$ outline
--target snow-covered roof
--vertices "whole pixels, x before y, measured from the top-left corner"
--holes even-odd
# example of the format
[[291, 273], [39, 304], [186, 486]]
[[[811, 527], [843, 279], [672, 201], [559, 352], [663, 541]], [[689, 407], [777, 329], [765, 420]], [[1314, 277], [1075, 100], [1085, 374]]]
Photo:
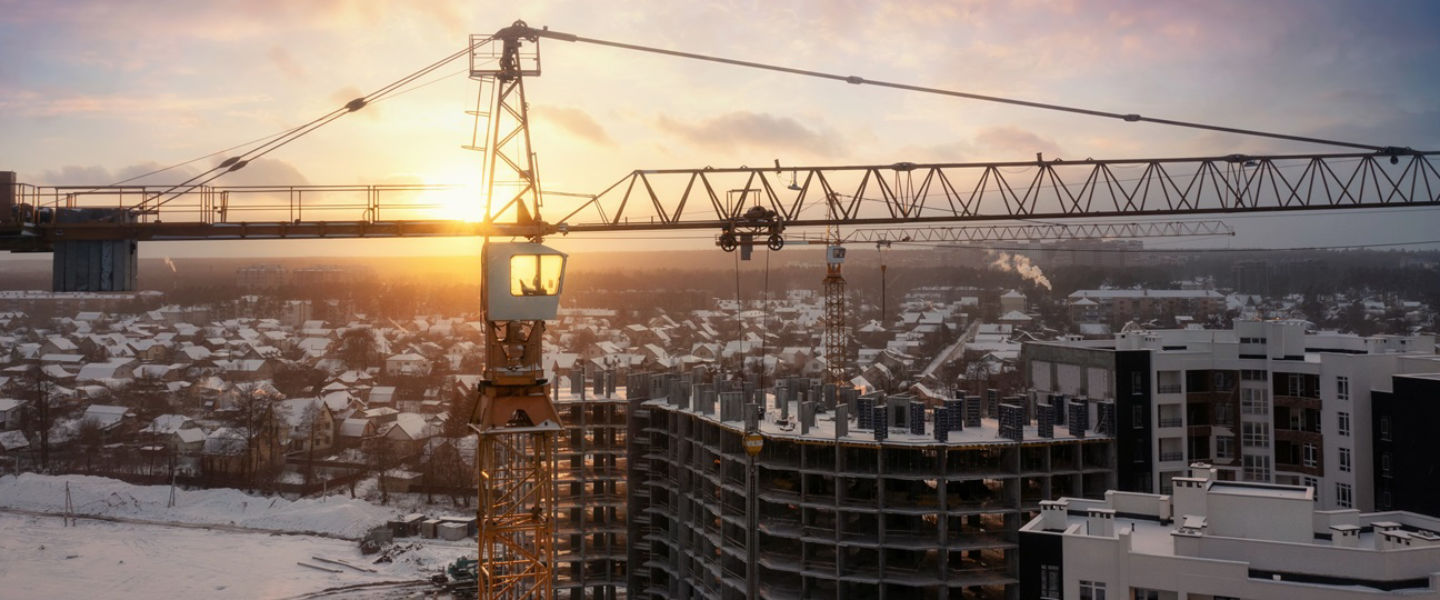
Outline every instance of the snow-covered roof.
[[26, 448], [29, 444], [28, 440], [22, 431], [18, 430], [10, 430], [8, 431], [0, 431], [0, 449], [9, 452]]
[[340, 436], [345, 437], [360, 437], [364, 436], [370, 423], [367, 419], [357, 418], [347, 418], [342, 423], [340, 429]]
[[83, 419], [92, 419], [99, 423], [102, 428], [110, 428], [121, 422], [129, 411], [127, 407], [111, 405], [92, 404], [86, 409]]
[[95, 380], [110, 379], [115, 377], [119, 369], [133, 362], [129, 360], [113, 360], [104, 362], [87, 364], [82, 367], [76, 377], [78, 381], [90, 381]]
[[431, 437], [432, 429], [428, 425], [424, 416], [416, 413], [402, 413], [397, 415], [395, 423], [385, 433], [386, 439], [399, 440], [418, 440]]
[[239, 455], [245, 451], [247, 442], [245, 432], [238, 429], [223, 427], [212, 432], [205, 438], [202, 452], [207, 455], [232, 456]]
[[200, 428], [196, 427], [195, 428], [183, 429], [173, 432], [181, 442], [187, 444], [193, 444], [198, 443], [206, 439], [206, 434]]
[[368, 398], [368, 403], [373, 404], [387, 404], [392, 402], [396, 389], [394, 386], [376, 386], [370, 390]]
[[1219, 299], [1224, 296], [1213, 290], [1164, 290], [1142, 289], [1111, 289], [1107, 290], [1078, 290], [1070, 294], [1068, 298], [1075, 299], [1087, 297], [1105, 299], [1128, 298], [1141, 298], [1145, 297], [1154, 298], [1182, 299], [1189, 298]]
[[156, 417], [148, 426], [141, 431], [144, 433], [152, 433], [161, 434], [174, 433], [186, 428], [188, 424], [193, 427], [193, 421], [187, 416], [176, 414], [167, 414]]

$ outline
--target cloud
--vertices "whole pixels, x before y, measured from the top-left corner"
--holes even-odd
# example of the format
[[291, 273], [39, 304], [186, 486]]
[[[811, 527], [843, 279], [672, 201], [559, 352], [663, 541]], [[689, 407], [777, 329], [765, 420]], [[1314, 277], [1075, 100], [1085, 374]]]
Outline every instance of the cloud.
[[228, 186], [263, 185], [281, 186], [286, 185], [308, 185], [308, 179], [294, 165], [277, 159], [261, 158], [252, 161], [240, 170], [231, 172], [215, 180], [212, 185]]
[[307, 73], [306, 69], [297, 62], [292, 55], [285, 47], [278, 45], [272, 45], [267, 53], [267, 56], [277, 69], [293, 81], [301, 81], [306, 77]]
[[1030, 159], [1037, 152], [1043, 153], [1046, 159], [1062, 158], [1063, 154], [1057, 144], [1030, 131], [1011, 126], [983, 128], [975, 137], [975, 145], [984, 153], [994, 157], [993, 160]]
[[574, 135], [595, 144], [613, 147], [614, 143], [602, 125], [582, 109], [550, 106], [538, 107], [535, 111], [542, 121], [553, 124]]
[[[34, 182], [38, 185], [73, 186], [105, 186], [123, 182], [127, 185], [144, 185], [157, 186], [177, 184], [187, 180], [201, 172], [203, 168], [190, 165], [181, 166], [158, 174], [146, 175], [168, 166], [154, 162], [143, 162], [113, 170], [97, 165], [68, 165], [58, 169], [42, 171]], [[226, 186], [249, 185], [307, 185], [308, 180], [301, 171], [289, 163], [277, 159], [261, 158], [251, 162], [240, 170], [228, 173], [214, 181], [211, 185]], [[223, 158], [216, 158], [209, 166], [217, 166]]]
[[259, 94], [247, 94], [212, 96], [189, 96], [168, 92], [148, 95], [112, 94], [90, 94], [76, 93], [54, 96], [29, 90], [11, 90], [0, 93], [0, 108], [22, 117], [51, 117], [85, 115], [130, 117], [142, 115], [169, 114], [192, 111], [209, 111], [221, 108], [264, 102], [267, 98]]
[[829, 129], [812, 129], [792, 118], [745, 111], [739, 111], [697, 122], [682, 122], [662, 114], [657, 124], [663, 132], [676, 136], [693, 145], [723, 151], [757, 149], [782, 151], [787, 150], [816, 156], [833, 157], [841, 154], [840, 136]]
[[114, 171], [98, 165], [67, 165], [60, 168], [41, 172], [34, 183], [38, 185], [59, 185], [68, 186], [79, 185], [104, 186], [121, 183], [128, 185], [165, 185], [179, 183], [198, 173], [198, 169], [188, 166], [182, 166], [156, 174], [149, 174], [166, 166], [152, 161], [130, 165]]

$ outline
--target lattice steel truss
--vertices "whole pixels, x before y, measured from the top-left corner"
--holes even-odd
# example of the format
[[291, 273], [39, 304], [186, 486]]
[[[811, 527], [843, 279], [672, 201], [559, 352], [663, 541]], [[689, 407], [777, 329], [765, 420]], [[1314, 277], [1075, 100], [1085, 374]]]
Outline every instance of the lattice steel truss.
[[[551, 401], [541, 362], [541, 343], [545, 329], [543, 321], [524, 322], [492, 319], [487, 293], [486, 297], [486, 370], [480, 389], [474, 426], [480, 437], [477, 449], [479, 598], [483, 600], [550, 600], [554, 594], [556, 481], [555, 446], [560, 420]], [[489, 224], [499, 218], [523, 227], [539, 219], [539, 178], [531, 146], [523, 78], [540, 74], [538, 47], [533, 44], [522, 50], [522, 42], [536, 40], [516, 31], [527, 29], [521, 21], [485, 43], [472, 43], [471, 76], [480, 80], [480, 99], [490, 98], [488, 110], [475, 110], [477, 134], [481, 120], [485, 121], [485, 146], [473, 149], [485, 151], [485, 222]], [[527, 237], [538, 239], [544, 231], [536, 231]]]
[[524, 428], [517, 430], [493, 430], [480, 432], [477, 458], [479, 501], [479, 597], [512, 600], [528, 599], [547, 600], [553, 597], [552, 567], [555, 557], [553, 522], [555, 511], [555, 429]]
[[839, 263], [829, 263], [824, 281], [825, 318], [824, 339], [827, 379], [839, 386], [847, 386], [846, 369], [846, 362], [848, 355], [848, 328], [846, 320], [846, 301], [845, 297], [846, 283]]
[[[1036, 219], [1134, 217], [1379, 207], [1440, 204], [1440, 173], [1430, 159], [1435, 153], [1409, 151], [1395, 154], [1367, 153], [1254, 156], [1236, 155], [1192, 158], [928, 164], [902, 163], [872, 166], [642, 170], [629, 174], [590, 199], [575, 203], [555, 225], [567, 232], [706, 228], [737, 219], [754, 204], [775, 211], [786, 227]], [[753, 199], [743, 204], [730, 201], [732, 197]]]

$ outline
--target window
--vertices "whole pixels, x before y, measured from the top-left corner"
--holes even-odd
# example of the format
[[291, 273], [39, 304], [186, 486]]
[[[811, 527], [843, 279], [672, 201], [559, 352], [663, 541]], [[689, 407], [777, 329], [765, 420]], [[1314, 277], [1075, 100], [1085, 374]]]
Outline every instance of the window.
[[1336, 379], [1336, 399], [1342, 401], [1349, 401], [1349, 382], [1348, 377], [1341, 376]]
[[1047, 600], [1058, 600], [1062, 598], [1062, 593], [1061, 591], [1063, 583], [1061, 579], [1060, 568], [1058, 565], [1048, 565], [1041, 565], [1040, 598]]
[[1106, 584], [1103, 582], [1095, 582], [1082, 580], [1079, 582], [1080, 590], [1080, 600], [1106, 600]]
[[1138, 403], [1132, 405], [1132, 427], [1138, 429], [1144, 428], [1146, 424], [1144, 421], [1144, 406]]
[[1180, 393], [1182, 390], [1181, 372], [1177, 371], [1159, 371], [1157, 374], [1157, 393]]
[[1381, 475], [1385, 477], [1392, 477], [1392, 455], [1388, 452], [1383, 452], [1381, 455]]
[[1339, 412], [1337, 416], [1337, 426], [1339, 435], [1347, 437], [1351, 435], [1351, 431], [1350, 414], [1347, 412]]
[[1352, 459], [1351, 450], [1348, 448], [1339, 448], [1339, 471], [1344, 472], [1350, 472], [1352, 469]]
[[1141, 395], [1145, 393], [1143, 377], [1142, 373], [1138, 371], [1131, 372], [1131, 391], [1132, 395]]
[[1303, 378], [1301, 374], [1295, 373], [1287, 373], [1287, 387], [1288, 393], [1285, 395], [1298, 396], [1302, 396], [1302, 384]]
[[1160, 600], [1160, 591], [1137, 588], [1133, 590], [1133, 596], [1134, 600]]
[[1233, 404], [1227, 403], [1214, 404], [1215, 414], [1214, 425], [1221, 426], [1232, 426], [1234, 421], [1233, 412]]
[[1236, 383], [1236, 373], [1233, 371], [1222, 371], [1214, 371], [1214, 391], [1221, 392], [1228, 392], [1234, 390]]
[[1241, 379], [1244, 381], [1267, 381], [1266, 371], [1262, 370], [1241, 370]]
[[1312, 443], [1305, 443], [1302, 448], [1302, 454], [1303, 466], [1308, 467], [1316, 467], [1319, 461], [1318, 458], [1319, 451], [1317, 446]]
[[1269, 413], [1269, 409], [1266, 390], [1262, 389], [1245, 388], [1241, 390], [1241, 406], [1243, 414], [1254, 415], [1265, 415]]
[[1216, 441], [1216, 459], [1232, 459], [1236, 457], [1234, 444], [1235, 440], [1235, 436], [1217, 436]]
[[558, 296], [565, 259], [564, 255], [540, 254], [522, 254], [511, 257], [510, 272], [510, 295], [515, 296]]
[[1264, 448], [1269, 446], [1268, 427], [1266, 423], [1260, 423], [1246, 422], [1242, 424], [1242, 443], [1244, 447], [1251, 447]]
[[1389, 415], [1385, 416], [1381, 416], [1379, 422], [1380, 437], [1381, 441], [1391, 441], [1390, 424], [1391, 426]]
[[1318, 481], [1315, 477], [1303, 477], [1303, 485], [1312, 489], [1314, 493], [1313, 495], [1314, 501], [1318, 503], [1320, 500], [1320, 491], [1318, 485]]
[[1270, 482], [1270, 463], [1271, 457], [1267, 455], [1246, 455], [1242, 457], [1243, 474], [1245, 481], [1264, 482]]
[[1336, 483], [1336, 506], [1343, 508], [1349, 508], [1353, 506], [1352, 493], [1352, 488], [1350, 484], [1342, 483]]

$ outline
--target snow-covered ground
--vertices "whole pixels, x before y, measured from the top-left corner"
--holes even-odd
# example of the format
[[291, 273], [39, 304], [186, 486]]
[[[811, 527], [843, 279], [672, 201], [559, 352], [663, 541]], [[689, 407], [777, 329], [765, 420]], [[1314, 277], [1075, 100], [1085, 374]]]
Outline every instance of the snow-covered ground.
[[169, 507], [170, 488], [166, 486], [139, 486], [107, 478], [78, 475], [51, 476], [25, 473], [18, 476], [0, 476], [0, 507], [43, 512], [59, 512], [65, 509], [65, 489], [68, 482], [75, 514], [126, 518], [175, 523], [225, 525], [277, 531], [308, 532], [357, 539], [372, 527], [382, 524], [399, 514], [399, 510], [337, 495], [291, 501], [277, 497], [269, 498], [249, 495], [233, 489], [176, 490], [175, 507]]
[[[459, 556], [475, 556], [474, 540], [454, 542], [398, 538], [396, 544], [405, 548], [392, 563], [372, 564], [374, 557], [361, 556], [355, 539], [401, 511], [339, 496], [294, 501], [248, 495], [234, 489], [176, 490], [175, 507], [169, 507], [169, 486], [138, 486], [106, 478], [25, 474], [0, 478], [0, 598], [76, 598], [102, 596], [113, 598], [291, 598], [331, 588], [380, 582], [426, 579]], [[65, 527], [61, 517], [14, 513], [4, 509], [50, 513], [63, 512], [67, 481], [75, 514], [82, 516], [73, 527]], [[355, 598], [395, 597], [391, 590], [347, 593], [337, 597]], [[345, 561], [378, 571], [371, 573], [314, 560], [314, 556]], [[333, 573], [297, 565], [301, 561], [341, 571]], [[428, 589], [420, 585], [399, 596], [411, 597]], [[114, 522], [86, 519], [84, 515], [118, 520]]]
[[[194, 598], [290, 598], [330, 588], [377, 582], [422, 579], [437, 570], [440, 564], [466, 553], [467, 548], [431, 546], [405, 554], [391, 564], [374, 565], [359, 553], [355, 542], [320, 537], [223, 531], [79, 519], [74, 527], [65, 527], [59, 517], [39, 517], [0, 513], [0, 580], [5, 598], [77, 598], [104, 597], [114, 599]], [[372, 574], [318, 561], [313, 556], [349, 561], [379, 571]], [[331, 573], [297, 565], [297, 561], [320, 565], [342, 571]], [[408, 595], [428, 590], [416, 585]]]

